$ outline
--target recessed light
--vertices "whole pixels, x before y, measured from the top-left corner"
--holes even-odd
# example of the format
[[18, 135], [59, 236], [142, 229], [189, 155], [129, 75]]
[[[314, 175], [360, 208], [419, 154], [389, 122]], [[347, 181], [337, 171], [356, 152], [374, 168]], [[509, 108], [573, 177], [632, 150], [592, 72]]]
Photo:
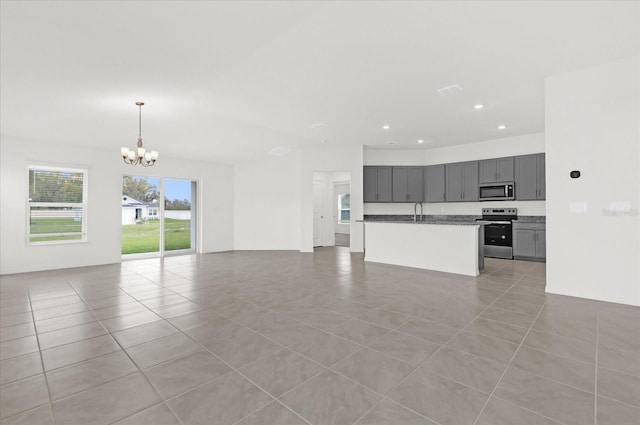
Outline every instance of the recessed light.
[[475, 106], [474, 104], [474, 109], [479, 110], [483, 108], [485, 106], [482, 104], [476, 104]]
[[386, 144], [390, 145], [394, 145], [397, 143], [394, 141], [387, 141]]
[[390, 129], [390, 125], [386, 124], [381, 127], [385, 130], [389, 130]]
[[325, 144], [327, 141], [323, 139], [324, 140], [320, 140], [320, 143]]
[[497, 127], [499, 129], [497, 130], [502, 130], [506, 129], [506, 125], [502, 124]]
[[419, 139], [417, 142], [417, 143], [422, 144], [424, 143], [424, 140], [423, 139]]

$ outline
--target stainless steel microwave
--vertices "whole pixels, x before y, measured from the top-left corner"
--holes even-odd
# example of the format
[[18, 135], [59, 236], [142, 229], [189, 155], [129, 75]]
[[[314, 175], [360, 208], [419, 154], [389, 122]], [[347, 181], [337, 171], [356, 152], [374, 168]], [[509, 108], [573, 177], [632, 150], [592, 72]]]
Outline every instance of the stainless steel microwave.
[[508, 183], [496, 183], [480, 184], [479, 189], [479, 200], [482, 201], [507, 200], [515, 200], [515, 186], [513, 182]]

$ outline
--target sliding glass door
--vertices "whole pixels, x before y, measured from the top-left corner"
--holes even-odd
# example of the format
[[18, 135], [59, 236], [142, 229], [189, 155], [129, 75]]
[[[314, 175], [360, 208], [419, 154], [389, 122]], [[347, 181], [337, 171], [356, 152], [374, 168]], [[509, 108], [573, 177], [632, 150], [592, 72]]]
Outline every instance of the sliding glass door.
[[123, 176], [122, 209], [122, 239], [121, 252], [123, 256], [133, 255], [140, 256], [163, 256], [170, 253], [174, 254], [195, 252], [195, 225], [196, 181], [186, 180], [137, 176]]
[[194, 250], [194, 232], [195, 226], [192, 225], [194, 217], [193, 212], [195, 188], [195, 182], [188, 180], [164, 179], [164, 251]]

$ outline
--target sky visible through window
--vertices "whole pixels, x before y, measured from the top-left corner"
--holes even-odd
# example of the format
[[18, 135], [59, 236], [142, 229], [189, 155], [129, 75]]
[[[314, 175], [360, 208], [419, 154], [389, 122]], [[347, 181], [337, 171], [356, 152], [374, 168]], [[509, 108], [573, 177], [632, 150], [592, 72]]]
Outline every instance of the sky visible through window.
[[187, 180], [175, 180], [165, 179], [165, 198], [169, 200], [185, 200], [183, 199], [191, 200], [191, 181]]

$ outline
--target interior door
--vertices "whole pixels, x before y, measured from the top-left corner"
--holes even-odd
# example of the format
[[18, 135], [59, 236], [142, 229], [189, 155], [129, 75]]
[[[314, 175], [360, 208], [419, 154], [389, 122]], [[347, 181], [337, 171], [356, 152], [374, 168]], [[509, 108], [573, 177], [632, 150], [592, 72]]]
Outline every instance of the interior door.
[[318, 181], [314, 181], [313, 184], [313, 247], [323, 246], [323, 197], [324, 195], [323, 190], [323, 186], [322, 182]]

